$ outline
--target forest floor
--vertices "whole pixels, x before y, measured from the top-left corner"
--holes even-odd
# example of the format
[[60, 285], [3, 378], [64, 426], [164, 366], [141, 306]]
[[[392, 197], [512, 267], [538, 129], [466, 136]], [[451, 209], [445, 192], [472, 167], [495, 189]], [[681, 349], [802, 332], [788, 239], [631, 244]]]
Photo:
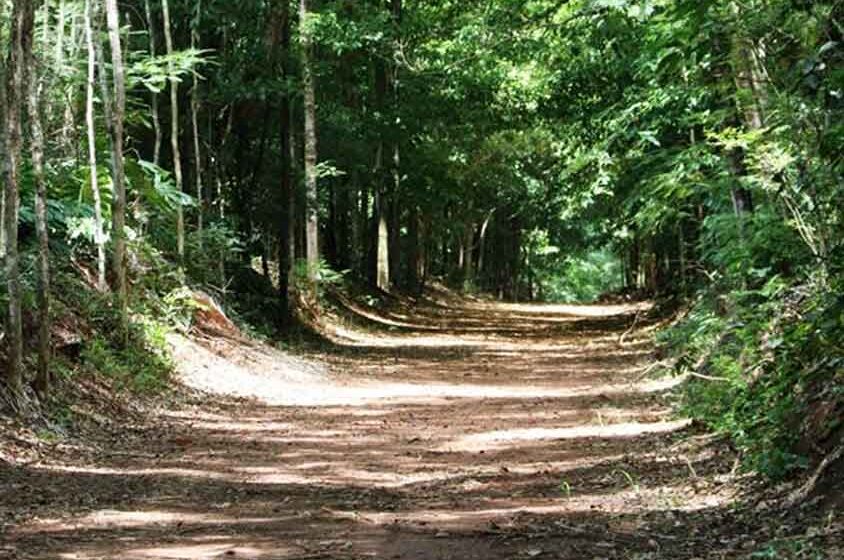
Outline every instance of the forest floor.
[[[148, 421], [87, 444], [58, 442], [36, 460], [0, 464], [0, 559], [382, 559], [558, 559], [839, 558], [840, 519], [819, 517], [819, 506], [783, 513], [759, 498], [753, 478], [738, 474], [735, 454], [727, 446], [676, 415], [672, 406], [677, 379], [656, 380], [651, 377], [653, 324], [644, 319], [645, 304], [591, 307], [514, 305], [433, 298], [412, 309], [399, 307], [383, 313], [351, 305], [371, 328], [343, 324], [335, 328], [336, 343], [309, 350], [299, 359], [266, 345], [233, 338], [172, 338], [183, 384], [206, 392], [159, 411]], [[822, 556], [801, 555], [816, 545], [828, 551]], [[780, 550], [801, 556], [778, 556]]]

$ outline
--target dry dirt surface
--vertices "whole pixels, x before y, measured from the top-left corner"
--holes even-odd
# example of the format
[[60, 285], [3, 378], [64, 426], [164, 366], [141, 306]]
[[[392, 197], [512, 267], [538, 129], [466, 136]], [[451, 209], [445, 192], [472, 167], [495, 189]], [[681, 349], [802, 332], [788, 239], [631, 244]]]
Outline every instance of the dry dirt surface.
[[15, 559], [440, 559], [674, 559], [747, 557], [777, 532], [786, 537], [798, 530], [764, 512], [736, 507], [735, 456], [671, 411], [671, 390], [677, 380], [652, 380], [652, 327], [643, 319], [645, 305], [594, 307], [506, 305], [453, 300], [428, 301], [416, 308], [379, 313], [362, 308], [354, 309], [371, 327], [336, 326], [334, 342], [296, 359], [267, 346], [235, 340], [173, 338], [183, 384], [207, 392], [180, 407], [158, 411], [154, 420], [128, 434], [81, 450], [69, 445], [38, 462], [0, 463], [0, 558]]

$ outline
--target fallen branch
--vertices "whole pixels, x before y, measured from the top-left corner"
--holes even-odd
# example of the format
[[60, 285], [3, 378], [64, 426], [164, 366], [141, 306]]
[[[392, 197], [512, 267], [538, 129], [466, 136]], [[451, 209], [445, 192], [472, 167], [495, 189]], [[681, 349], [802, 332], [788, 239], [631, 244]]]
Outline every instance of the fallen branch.
[[792, 492], [785, 501], [788, 508], [793, 507], [807, 498], [813, 493], [817, 485], [828, 468], [833, 465], [844, 457], [844, 442], [841, 442], [833, 451], [828, 454], [818, 466], [810, 478], [800, 487]]
[[671, 359], [669, 360], [663, 360], [655, 362], [650, 365], [646, 367], [637, 379], [637, 381], [640, 381], [646, 377], [655, 370], [662, 368], [670, 370], [674, 370], [679, 359]]
[[619, 347], [624, 345], [624, 341], [627, 336], [634, 331], [639, 321], [640, 315], [642, 312], [642, 308], [638, 308], [633, 321], [630, 327], [623, 333], [619, 336], [618, 343]]
[[729, 378], [721, 377], [711, 376], [690, 371], [688, 373], [690, 376], [704, 380], [718, 382], [730, 382]]

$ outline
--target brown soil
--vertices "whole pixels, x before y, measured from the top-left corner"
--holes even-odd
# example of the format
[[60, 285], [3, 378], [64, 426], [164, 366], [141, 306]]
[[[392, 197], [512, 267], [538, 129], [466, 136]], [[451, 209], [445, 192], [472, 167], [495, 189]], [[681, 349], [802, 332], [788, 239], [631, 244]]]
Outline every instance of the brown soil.
[[[37, 461], [0, 462], [0, 559], [360, 559], [644, 559], [742, 558], [777, 536], [785, 543], [799, 543], [805, 526], [758, 503], [736, 502], [747, 483], [736, 474], [734, 453], [672, 413], [671, 381], [654, 381], [646, 374], [652, 362], [651, 327], [638, 317], [642, 306], [581, 307], [504, 305], [443, 299], [386, 314], [359, 307], [374, 327], [366, 331], [347, 323], [334, 329], [335, 344], [295, 359], [267, 346], [226, 339], [173, 340], [184, 384], [211, 394], [178, 407], [159, 411], [153, 422], [89, 446], [55, 445]], [[841, 524], [832, 518], [810, 537], [834, 555]]]

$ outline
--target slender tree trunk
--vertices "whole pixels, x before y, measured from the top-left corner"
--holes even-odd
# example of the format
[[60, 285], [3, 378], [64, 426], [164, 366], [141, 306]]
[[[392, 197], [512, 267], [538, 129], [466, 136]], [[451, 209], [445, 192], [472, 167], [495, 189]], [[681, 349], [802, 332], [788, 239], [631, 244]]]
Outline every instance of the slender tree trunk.
[[13, 5], [10, 36], [10, 47], [6, 67], [5, 127], [6, 145], [5, 159], [6, 169], [6, 202], [4, 215], [7, 243], [5, 261], [8, 304], [6, 327], [7, 347], [7, 361], [4, 381], [15, 399], [20, 396], [22, 387], [23, 330], [22, 321], [22, 291], [20, 273], [18, 238], [18, 221], [19, 217], [22, 141], [22, 119], [23, 95], [26, 90], [25, 47], [32, 39], [34, 19], [32, 0], [14, 0]]
[[[401, 260], [401, 187], [402, 183], [401, 168], [400, 126], [399, 109], [400, 98], [399, 65], [393, 62], [389, 69], [389, 83], [392, 123], [390, 164], [391, 176], [390, 195], [388, 199], [389, 215], [388, 223], [389, 229], [389, 259], [390, 275], [392, 282], [397, 282], [399, 277]], [[402, 12], [402, 0], [390, 0], [390, 9], [394, 28], [393, 39], [393, 59], [398, 61], [401, 49], [400, 40]]]
[[471, 287], [474, 281], [474, 250], [475, 246], [474, 242], [475, 236], [475, 222], [471, 222], [466, 225], [464, 246], [465, 250], [462, 274], [464, 287]]
[[306, 258], [308, 265], [309, 280], [314, 284], [317, 280], [317, 276], [319, 257], [318, 223], [317, 149], [315, 84], [311, 59], [312, 53], [312, 39], [307, 27], [308, 11], [308, 0], [300, 0], [299, 4], [303, 89], [304, 103], [305, 181], [306, 203]]
[[[83, 160], [83, 146], [76, 121], [76, 104], [77, 86], [71, 82], [66, 87], [64, 94], [64, 103], [63, 122], [61, 134], [61, 144], [67, 149], [68, 153], [76, 153], [76, 160]], [[66, 57], [62, 54], [62, 59], [76, 60], [85, 42], [84, 23], [86, 17], [83, 13], [82, 25], [77, 25], [77, 19], [73, 10], [71, 10], [69, 41], [69, 50]]]
[[492, 209], [488, 214], [481, 228], [479, 238], [478, 259], [477, 274], [483, 274], [485, 265], [486, 243], [489, 227], [496, 210]]
[[[38, 314], [38, 362], [34, 386], [37, 392], [43, 396], [47, 393], [51, 384], [50, 374], [51, 346], [49, 239], [47, 219], [47, 189], [44, 170], [44, 138], [40, 106], [43, 82], [40, 78], [32, 43], [30, 40], [25, 48], [26, 52], [27, 65], [30, 71], [27, 104], [31, 137], [31, 154], [32, 172], [35, 185], [35, 216], [38, 245], [38, 287], [37, 292]], [[45, 3], [45, 15], [48, 15]], [[45, 16], [45, 24], [48, 20]]]
[[90, 174], [90, 179], [94, 208], [94, 239], [97, 251], [97, 288], [102, 291], [107, 290], [106, 275], [106, 259], [104, 226], [103, 222], [101, 196], [98, 179], [98, 171], [96, 147], [96, 134], [94, 108], [96, 68], [96, 53], [93, 21], [96, 13], [94, 4], [95, 0], [86, 0], [84, 17], [87, 52], [87, 83], [86, 106], [86, 121], [88, 145], [88, 159]]
[[387, 222], [387, 213], [384, 208], [385, 202], [383, 194], [376, 193], [377, 228], [377, 280], [376, 284], [378, 288], [385, 291], [389, 291], [391, 284], [389, 260], [389, 230]]
[[[193, 141], [195, 190], [197, 202], [197, 227], [198, 239], [201, 249], [204, 224], [203, 168], [198, 123], [198, 116], [200, 108], [199, 93], [199, 81], [198, 74], [195, 70], [191, 73], [193, 79], [191, 93], [191, 117]], [[194, 20], [191, 31], [191, 48], [196, 49], [200, 43], [199, 28], [199, 19], [202, 13], [202, 1], [198, 0]]]
[[124, 118], [126, 101], [125, 80], [117, 0], [105, 0], [108, 31], [113, 72], [113, 104], [109, 129], [111, 133], [113, 187], [112, 208], [112, 224], [113, 246], [112, 266], [124, 340], [128, 335], [128, 292], [126, 266], [126, 238], [125, 229], [126, 195], [123, 152], [124, 136]]
[[[296, 258], [297, 236], [297, 184], [294, 172], [294, 163], [296, 159], [295, 132], [292, 122], [293, 108], [288, 104], [287, 141], [289, 150], [287, 164], [287, 190], [286, 197], [287, 201], [286, 208], [286, 214], [287, 240], [286, 247], [288, 255], [287, 286], [288, 292], [292, 279], [293, 271]], [[286, 103], [290, 104], [290, 99], [288, 95]]]
[[[6, 127], [7, 103], [6, 90], [6, 61], [4, 56], [0, 55], [0, 156], [2, 158], [3, 173], [5, 177], [7, 164], [6, 149], [7, 141], [6, 136], [7, 132]], [[6, 188], [5, 183], [0, 190], [0, 260], [5, 263], [6, 251]], [[0, 22], [4, 21], [6, 15], [5, 11], [6, 5], [6, 1], [0, 1]]]
[[[171, 115], [171, 139], [174, 179], [176, 183], [176, 187], [179, 192], [183, 192], [183, 179], [179, 139], [179, 104], [178, 81], [171, 78], [170, 89]], [[185, 223], [183, 206], [177, 205], [177, 251], [181, 267], [184, 263], [185, 251]], [[172, 56], [174, 52], [174, 47], [171, 29], [171, 22], [169, 4], [169, 0], [162, 0], [163, 17], [166, 52], [168, 56]], [[171, 74], [175, 71], [171, 62], [168, 69]]]
[[[159, 110], [159, 97], [157, 92], [151, 92], [151, 116], [154, 133], [154, 152], [153, 162], [156, 166], [160, 165], [160, 156], [162, 141], [162, 134]], [[150, 0], [145, 0], [145, 12], [148, 28], [150, 56], [155, 57], [157, 54], [157, 46], [155, 30], [155, 20], [153, 17]]]
[[[279, 112], [280, 122], [280, 131], [281, 170], [280, 183], [281, 216], [279, 231], [279, 300], [282, 312], [281, 321], [282, 326], [288, 325], [291, 317], [291, 310], [289, 293], [291, 276], [295, 259], [295, 193], [292, 175], [294, 153], [291, 147], [291, 107], [290, 94], [285, 88], [281, 96]], [[290, 5], [287, 0], [279, 0], [278, 5], [278, 25], [281, 60], [280, 69], [285, 79], [290, 79], [290, 56], [291, 38]]]
[[[65, 32], [67, 12], [65, 0], [59, 0], [57, 14], [57, 19], [55, 33], [54, 58], [53, 57], [54, 71], [57, 76], [61, 76], [64, 74], [65, 54]], [[70, 131], [64, 126], [62, 126], [59, 135], [59, 144], [61, 153], [71, 154], [71, 146], [69, 146], [69, 141]], [[48, 110], [51, 114], [55, 112], [56, 106], [52, 105]], [[74, 25], [73, 18], [71, 18], [71, 29]], [[57, 105], [62, 106], [61, 101]]]
[[[374, 244], [374, 273], [375, 287], [385, 291], [389, 291], [391, 282], [390, 273], [390, 245], [389, 224], [387, 220], [389, 205], [387, 199], [390, 188], [388, 175], [391, 171], [385, 168], [384, 161], [385, 157], [384, 152], [389, 149], [386, 139], [387, 131], [387, 123], [381, 123], [380, 137], [376, 148], [375, 161], [373, 175], [375, 180], [374, 199], [373, 231], [372, 240]], [[383, 113], [389, 108], [387, 100], [389, 87], [388, 69], [385, 61], [376, 60], [374, 78], [375, 104], [379, 111]]]
[[369, 264], [370, 262], [370, 248], [373, 244], [370, 242], [369, 219], [369, 189], [364, 185], [356, 174], [357, 182], [359, 186], [357, 195], [356, 206], [356, 218], [354, 226], [355, 232], [353, 236], [357, 250], [357, 256], [356, 268], [362, 278], [370, 281], [371, 277]]

